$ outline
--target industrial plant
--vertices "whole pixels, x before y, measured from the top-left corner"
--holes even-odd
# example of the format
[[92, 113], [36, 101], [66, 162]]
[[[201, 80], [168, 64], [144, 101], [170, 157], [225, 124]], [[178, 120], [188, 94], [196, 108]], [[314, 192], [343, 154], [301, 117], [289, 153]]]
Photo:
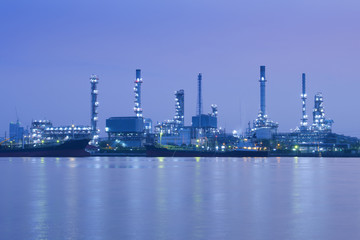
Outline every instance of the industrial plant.
[[227, 133], [218, 126], [218, 108], [216, 104], [209, 105], [209, 113], [204, 113], [202, 96], [203, 76], [201, 72], [194, 76], [194, 86], [196, 79], [197, 93], [197, 99], [190, 102], [196, 102], [195, 115], [191, 117], [191, 125], [187, 126], [185, 122], [185, 89], [174, 90], [174, 116], [164, 121], [155, 123], [149, 118], [143, 116], [141, 91], [143, 81], [141, 69], [136, 69], [133, 89], [134, 97], [133, 116], [114, 116], [106, 119], [105, 138], [100, 138], [100, 131], [98, 127], [98, 108], [99, 104], [97, 99], [99, 78], [95, 75], [91, 75], [90, 80], [91, 88], [91, 97], [90, 126], [75, 125], [59, 126], [54, 126], [50, 120], [41, 120], [33, 121], [30, 129], [24, 129], [18, 120], [14, 123], [10, 123], [10, 132], [9, 137], [5, 137], [2, 142], [10, 142], [14, 144], [24, 144], [28, 143], [41, 144], [45, 142], [85, 138], [92, 139], [89, 143], [92, 147], [92, 154], [99, 155], [112, 155], [141, 156], [145, 155], [145, 147], [149, 145], [158, 145], [170, 148], [176, 147], [193, 151], [267, 150], [270, 156], [360, 156], [359, 147], [359, 138], [341, 135], [332, 132], [332, 125], [334, 121], [325, 117], [324, 96], [319, 91], [314, 97], [314, 107], [312, 113], [312, 123], [310, 124], [307, 112], [307, 105], [306, 76], [304, 72], [301, 76], [301, 111], [300, 124], [292, 131], [283, 133], [278, 131], [279, 124], [270, 119], [266, 107], [266, 66], [260, 66], [259, 87], [260, 92], [259, 101], [259, 112], [253, 122], [248, 124], [248, 129], [243, 133]]

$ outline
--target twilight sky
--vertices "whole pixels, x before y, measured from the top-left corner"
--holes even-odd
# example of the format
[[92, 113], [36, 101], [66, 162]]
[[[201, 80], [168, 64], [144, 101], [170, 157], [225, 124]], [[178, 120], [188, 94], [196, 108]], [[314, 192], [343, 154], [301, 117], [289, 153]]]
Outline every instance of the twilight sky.
[[246, 1], [234, 0], [138, 0], [60, 0], [3, 0], [0, 4], [0, 42], [1, 104], [0, 135], [7, 131], [9, 122], [16, 121], [16, 109], [22, 125], [29, 126], [32, 119], [50, 119], [56, 125], [74, 124], [90, 125], [90, 87], [89, 78], [91, 74], [99, 74], [99, 121], [102, 135], [104, 133], [105, 119], [112, 116], [133, 116], [133, 87], [136, 68], [141, 68], [143, 75], [142, 95], [144, 116], [152, 118], [154, 122], [172, 118], [174, 114], [174, 90], [185, 89], [185, 122], [189, 125], [196, 110], [196, 79], [199, 72], [203, 73], [203, 88], [204, 112], [210, 112], [210, 104], [217, 103], [219, 110], [219, 125], [225, 127], [227, 131], [244, 129], [248, 121], [255, 119], [259, 109], [259, 65], [266, 65], [267, 85], [267, 112], [269, 117], [280, 124], [279, 130], [283, 132], [298, 126], [301, 116], [301, 73], [307, 73], [308, 115], [312, 117], [313, 100], [315, 92], [322, 92], [324, 96], [326, 116], [334, 120], [334, 132], [360, 137], [358, 94], [360, 89], [359, 73], [360, 39], [360, 2], [356, 0], [329, 1], [325, 0], [250, 0]]

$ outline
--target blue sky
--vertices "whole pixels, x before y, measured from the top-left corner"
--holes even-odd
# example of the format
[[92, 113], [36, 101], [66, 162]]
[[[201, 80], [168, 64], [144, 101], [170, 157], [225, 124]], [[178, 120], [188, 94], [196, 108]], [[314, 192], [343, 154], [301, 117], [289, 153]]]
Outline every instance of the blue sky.
[[185, 120], [188, 125], [196, 109], [196, 79], [199, 72], [203, 73], [203, 89], [204, 111], [210, 113], [210, 105], [216, 103], [219, 108], [219, 124], [229, 130], [245, 128], [247, 123], [255, 118], [259, 109], [259, 65], [267, 65], [267, 110], [269, 117], [278, 122], [282, 132], [298, 126], [301, 116], [301, 73], [307, 73], [308, 103], [308, 116], [312, 113], [314, 93], [322, 92], [324, 96], [326, 115], [334, 120], [334, 131], [360, 137], [358, 95], [360, 84], [358, 75], [360, 48], [360, 1], [255, 1], [211, 1], [207, 0], [141, 1], [49, 1], [41, 0], [25, 1], [3, 0], [0, 4], [0, 43], [1, 103], [0, 134], [8, 130], [8, 122], [16, 120], [16, 108], [21, 122], [26, 126], [34, 119], [48, 119], [59, 125], [74, 124], [90, 125], [90, 87], [89, 78], [92, 73], [100, 76], [99, 91], [99, 123], [103, 134], [105, 125], [105, 119], [112, 116], [133, 116], [133, 84], [136, 68], [141, 68], [143, 73], [143, 102], [144, 116], [152, 118], [154, 122], [172, 118], [174, 114], [174, 90], [185, 89]]

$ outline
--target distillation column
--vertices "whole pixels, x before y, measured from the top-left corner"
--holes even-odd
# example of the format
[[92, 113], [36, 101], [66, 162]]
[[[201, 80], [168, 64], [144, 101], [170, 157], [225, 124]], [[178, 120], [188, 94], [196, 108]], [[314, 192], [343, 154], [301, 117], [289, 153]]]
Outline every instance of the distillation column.
[[99, 144], [98, 143], [99, 134], [98, 136], [99, 130], [97, 129], [98, 113], [97, 109], [99, 104], [97, 100], [98, 90], [97, 91], [97, 86], [99, 78], [95, 75], [91, 75], [90, 79], [91, 87], [91, 125], [92, 139], [91, 144], [95, 145]]
[[134, 89], [135, 99], [134, 104], [135, 102], [134, 111], [136, 116], [138, 117], [142, 117], [141, 99], [141, 85], [143, 81], [141, 77], [141, 71], [140, 69], [136, 69], [136, 74], [135, 85]]
[[184, 124], [184, 90], [182, 89], [175, 92], [175, 109], [176, 107], [175, 114], [175, 118], [176, 124], [183, 128]]

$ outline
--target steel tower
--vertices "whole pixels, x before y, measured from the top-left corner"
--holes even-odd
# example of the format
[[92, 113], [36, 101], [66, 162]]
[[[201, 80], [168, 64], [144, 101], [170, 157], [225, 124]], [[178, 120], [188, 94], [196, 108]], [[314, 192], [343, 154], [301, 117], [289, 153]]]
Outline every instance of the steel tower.
[[202, 75], [200, 72], [198, 75], [198, 91], [197, 108], [197, 114], [199, 117], [202, 113]]
[[308, 117], [306, 113], [306, 101], [307, 97], [306, 90], [306, 77], [304, 72], [302, 75], [302, 92], [301, 96], [302, 104], [302, 116], [300, 125], [300, 130], [307, 130], [308, 122]]
[[140, 69], [136, 69], [136, 75], [134, 91], [135, 95], [135, 101], [134, 111], [136, 116], [138, 117], [142, 117], [141, 99], [141, 85], [143, 81], [141, 77], [141, 71]]
[[99, 104], [97, 100], [98, 90], [97, 91], [97, 86], [99, 78], [95, 75], [91, 75], [90, 79], [91, 87], [91, 125], [92, 139], [91, 143], [94, 145], [98, 145], [99, 131], [97, 127], [98, 116], [98, 112], [97, 109]]

